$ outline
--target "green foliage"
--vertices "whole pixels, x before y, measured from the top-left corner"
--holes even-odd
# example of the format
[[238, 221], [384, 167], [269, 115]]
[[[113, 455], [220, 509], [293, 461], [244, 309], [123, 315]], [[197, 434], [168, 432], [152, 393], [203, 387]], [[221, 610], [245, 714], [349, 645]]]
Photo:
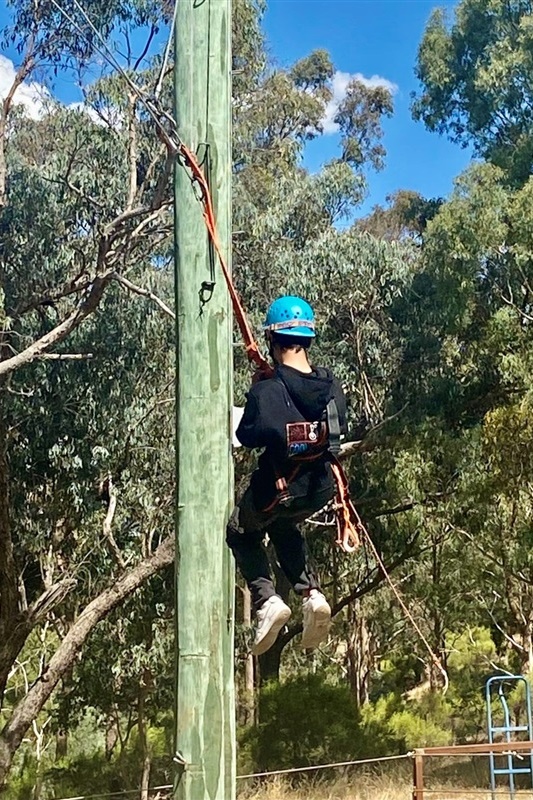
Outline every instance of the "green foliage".
[[384, 165], [385, 150], [381, 142], [383, 134], [381, 126], [381, 118], [393, 116], [393, 104], [390, 90], [383, 86], [369, 87], [359, 80], [354, 78], [348, 85], [345, 96], [341, 102], [334, 120], [341, 130], [342, 159], [358, 169], [368, 163], [377, 170], [382, 169]]
[[449, 718], [450, 708], [436, 693], [428, 693], [414, 706], [394, 713], [388, 718], [387, 725], [391, 734], [398, 743], [401, 751], [406, 752], [418, 747], [448, 745], [452, 743], [453, 736], [449, 726]]
[[[451, 686], [445, 699], [439, 693], [441, 678], [367, 552], [344, 558], [332, 549], [331, 536], [315, 532], [308, 542], [328, 596], [345, 605], [308, 676], [309, 662], [291, 642], [283, 653], [282, 683], [262, 686], [257, 703], [258, 723], [241, 732], [241, 770], [279, 768], [400, 752], [412, 747], [485, 738], [483, 685], [498, 670], [529, 672], [533, 649], [531, 404], [532, 400], [533, 228], [531, 211], [528, 17], [526, 4], [462, 0], [451, 28], [439, 12], [432, 17], [420, 49], [418, 71], [424, 87], [414, 112], [432, 129], [448, 133], [490, 159], [467, 170], [446, 202], [400, 190], [362, 222], [345, 226], [365, 194], [369, 169], [383, 167], [382, 120], [393, 112], [390, 92], [353, 81], [337, 114], [341, 142], [338, 156], [312, 176], [301, 167], [305, 144], [320, 135], [335, 68], [328, 53], [319, 49], [286, 68], [269, 65], [260, 22], [265, 5], [259, 0], [236, 0], [234, 12], [234, 268], [237, 285], [257, 327], [271, 298], [284, 292], [304, 294], [314, 304], [321, 329], [312, 358], [333, 367], [347, 391], [352, 438], [361, 442], [347, 468], [354, 497], [373, 538], [431, 646], [447, 667]], [[77, 586], [37, 624], [11, 674], [2, 720], [6, 719], [89, 600], [172, 531], [173, 484], [173, 326], [157, 307], [114, 284], [106, 292], [98, 311], [71, 335], [62, 353], [93, 354], [91, 359], [68, 362], [42, 360], [25, 365], [0, 387], [3, 422], [7, 425], [13, 536], [25, 602], [31, 604], [55, 583], [69, 577]], [[52, 106], [37, 122], [17, 116], [8, 140], [8, 204], [0, 216], [0, 327], [3, 347], [17, 351], [54, 328], [73, 308], [98, 263], [103, 230], [128, 203], [132, 177], [127, 126], [95, 124], [86, 112]], [[95, 631], [55, 697], [41, 713], [18, 758], [10, 791], [14, 797], [27, 797], [39, 782], [59, 796], [138, 786], [143, 755], [152, 759], [152, 782], [167, 782], [171, 749], [172, 603], [171, 576], [164, 574], [136, 594]], [[150, 120], [127, 96], [119, 78], [106, 72], [87, 92], [88, 102], [103, 115], [117, 110], [136, 127], [136, 187], [149, 202], [156, 192], [159, 148]], [[113, 267], [171, 304], [169, 214], [143, 240], [121, 250]], [[91, 12], [106, 32], [159, 23], [152, 2], [97, 4]], [[39, 12], [59, 31], [51, 62], [82, 66], [94, 57], [94, 41], [72, 36], [47, 2]], [[26, 2], [16, 2], [13, 33], [22, 48], [35, 25]], [[242, 402], [251, 374], [241, 351], [236, 352], [236, 402]], [[250, 470], [254, 456], [237, 454], [237, 482]], [[112, 487], [117, 501], [109, 536], [103, 529]], [[43, 54], [54, 44], [44, 26], [37, 40]], [[139, 77], [152, 82], [158, 61], [155, 56]], [[238, 668], [246, 662], [246, 636], [239, 637]], [[171, 3], [162, 3], [157, 13], [168, 19]], [[518, 714], [523, 713], [523, 696], [512, 698]], [[148, 734], [143, 741], [140, 712]]]
[[416, 98], [413, 107], [415, 118], [423, 120], [429, 130], [447, 134], [455, 141], [465, 145], [473, 145], [477, 154], [505, 168], [509, 181], [521, 183], [530, 175], [533, 146], [531, 77], [533, 66], [531, 45], [533, 33], [530, 1], [526, 0], [488, 0], [462, 0], [454, 11], [454, 21], [449, 21], [443, 9], [434, 10], [419, 48], [416, 72], [423, 89]]
[[242, 739], [244, 753], [248, 752], [253, 764], [263, 770], [316, 764], [352, 758], [357, 745], [358, 719], [356, 708], [347, 686], [333, 686], [324, 681], [324, 675], [304, 675], [290, 680], [282, 684], [268, 684], [262, 689], [258, 708], [259, 724], [253, 729], [245, 732]]
[[435, 215], [443, 203], [442, 199], [426, 200], [419, 193], [407, 190], [399, 190], [386, 198], [387, 207], [375, 206], [368, 216], [356, 221], [356, 229], [370, 233], [377, 238], [395, 241], [410, 237], [419, 243], [421, 235], [425, 232], [428, 223]]
[[[42, 796], [50, 797], [54, 794], [63, 797], [94, 794], [103, 795], [138, 789], [139, 763], [142, 757], [134, 730], [119, 753], [106, 754], [104, 732], [98, 732], [99, 720], [90, 710], [80, 717], [76, 725], [70, 726], [68, 734], [68, 755], [58, 756], [53, 745], [48, 748], [39, 767], [32, 758], [18, 759], [5, 795], [8, 800], [32, 800], [36, 781], [40, 781]], [[169, 753], [172, 734], [172, 720], [168, 718], [161, 720], [161, 725], [149, 729], [149, 743], [152, 765], [151, 772], [154, 785], [165, 785], [172, 781]]]

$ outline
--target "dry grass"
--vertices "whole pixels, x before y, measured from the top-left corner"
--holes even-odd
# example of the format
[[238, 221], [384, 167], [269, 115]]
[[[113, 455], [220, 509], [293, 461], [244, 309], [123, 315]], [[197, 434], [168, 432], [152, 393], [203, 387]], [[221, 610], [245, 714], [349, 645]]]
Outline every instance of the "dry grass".
[[[237, 800], [412, 800], [412, 785], [410, 780], [403, 778], [366, 775], [351, 779], [346, 777], [329, 784], [322, 781], [311, 782], [297, 788], [291, 786], [287, 781], [275, 779], [254, 787], [241, 787]], [[462, 789], [456, 784], [448, 784], [424, 793], [424, 800], [491, 800], [491, 793], [481, 789], [466, 788]], [[533, 790], [516, 792], [516, 800], [533, 800]], [[500, 790], [496, 796], [499, 800], [510, 800], [511, 796], [508, 791]]]
[[356, 785], [346, 777], [331, 784], [320, 781], [309, 783], [299, 788], [291, 787], [287, 782], [280, 779], [275, 779], [260, 786], [246, 790], [238, 795], [238, 800], [405, 800], [410, 800], [412, 788], [406, 783], [399, 785], [389, 779], [370, 777], [363, 782], [359, 779]]

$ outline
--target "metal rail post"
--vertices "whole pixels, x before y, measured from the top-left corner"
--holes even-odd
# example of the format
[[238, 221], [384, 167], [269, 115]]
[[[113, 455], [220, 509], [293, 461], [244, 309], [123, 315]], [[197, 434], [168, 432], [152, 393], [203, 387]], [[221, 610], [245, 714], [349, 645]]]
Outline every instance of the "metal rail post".
[[413, 789], [412, 800], [424, 800], [424, 749], [418, 749], [413, 752]]

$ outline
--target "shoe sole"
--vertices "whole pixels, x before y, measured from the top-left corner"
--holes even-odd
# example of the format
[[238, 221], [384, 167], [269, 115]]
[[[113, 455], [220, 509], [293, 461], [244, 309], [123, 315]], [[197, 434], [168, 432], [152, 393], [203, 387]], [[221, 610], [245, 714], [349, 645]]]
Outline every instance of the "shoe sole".
[[301, 645], [302, 649], [314, 649], [326, 639], [330, 629], [331, 623], [331, 609], [327, 606], [322, 606], [315, 610], [313, 614], [313, 624], [305, 637], [303, 637]]
[[275, 615], [269, 629], [262, 639], [254, 644], [251, 651], [254, 656], [258, 656], [263, 654], [273, 645], [277, 638], [280, 631], [288, 621], [291, 615], [291, 610], [287, 607], [285, 608], [281, 608]]

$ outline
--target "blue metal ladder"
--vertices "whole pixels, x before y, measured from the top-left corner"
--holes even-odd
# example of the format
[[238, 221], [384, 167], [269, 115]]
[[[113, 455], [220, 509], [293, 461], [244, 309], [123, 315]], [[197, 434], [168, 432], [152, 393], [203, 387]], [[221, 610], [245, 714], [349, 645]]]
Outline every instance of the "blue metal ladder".
[[[531, 741], [533, 736], [533, 726], [531, 692], [530, 686], [526, 678], [522, 676], [493, 676], [486, 682], [486, 695], [489, 743], [497, 741], [505, 741], [511, 743], [517, 740], [517, 734], [523, 734], [520, 739]], [[515, 766], [515, 756], [511, 753], [499, 756], [493, 754], [489, 755], [492, 798], [496, 798], [497, 776], [508, 776], [509, 782], [510, 798], [514, 800], [516, 790], [515, 775], [529, 775], [533, 786], [533, 751], [530, 755], [525, 754], [521, 762], [523, 766]], [[511, 718], [508, 702], [508, 696], [522, 681], [524, 685], [526, 701], [526, 722], [522, 725], [515, 725], [511, 723]], [[500, 724], [495, 724], [495, 715], [492, 705], [496, 696], [499, 701], [501, 708]], [[496, 767], [496, 758], [507, 759], [507, 767]]]

